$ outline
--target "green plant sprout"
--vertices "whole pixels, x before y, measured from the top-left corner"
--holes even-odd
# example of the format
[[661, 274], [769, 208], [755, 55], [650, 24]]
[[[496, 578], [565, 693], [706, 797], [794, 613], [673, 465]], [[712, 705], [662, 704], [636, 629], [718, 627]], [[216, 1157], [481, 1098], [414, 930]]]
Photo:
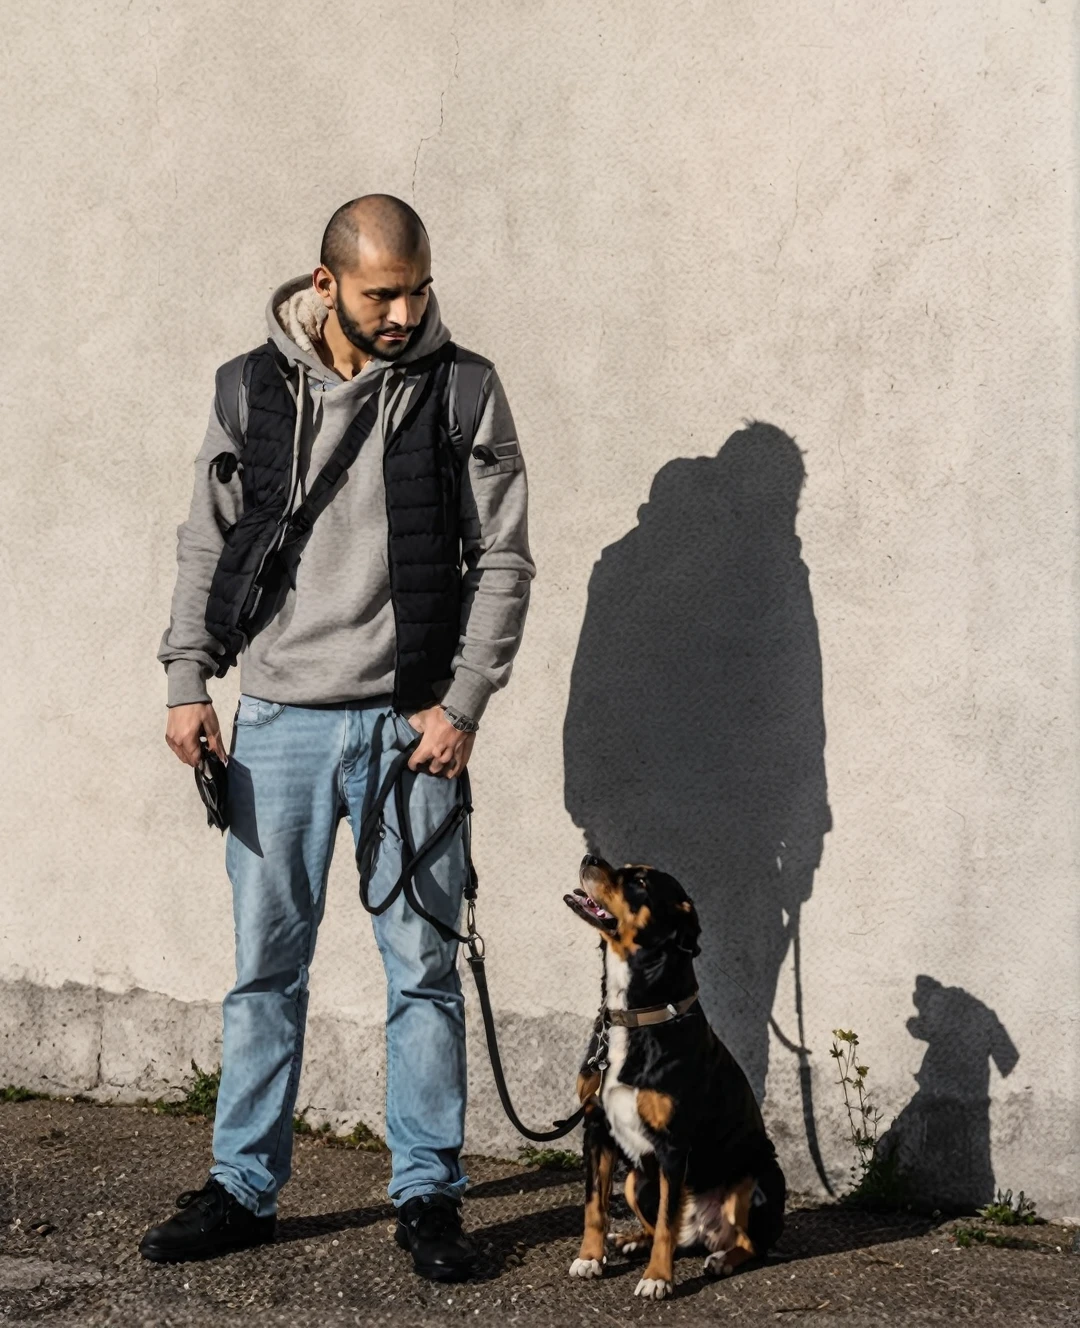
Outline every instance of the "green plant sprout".
[[978, 1210], [978, 1215], [985, 1220], [1002, 1226], [1025, 1225], [1035, 1225], [1041, 1222], [1037, 1215], [1035, 1202], [1025, 1198], [1022, 1189], [1014, 1202], [1011, 1189], [1004, 1191], [997, 1189], [995, 1201]]
[[15, 1103], [33, 1100], [37, 1100], [46, 1096], [21, 1086], [13, 1085], [7, 1085], [0, 1089], [0, 1102], [7, 1103]]
[[524, 1165], [549, 1170], [575, 1171], [582, 1167], [582, 1158], [580, 1154], [571, 1151], [548, 1148], [537, 1148], [523, 1145], [518, 1151], [519, 1160]]
[[194, 1072], [194, 1080], [183, 1098], [173, 1103], [160, 1099], [151, 1104], [154, 1111], [159, 1114], [192, 1117], [203, 1117], [209, 1120], [214, 1119], [221, 1076], [220, 1064], [214, 1071], [203, 1071], [192, 1058], [191, 1067]]
[[305, 1112], [309, 1109], [305, 1107], [304, 1112], [293, 1117], [293, 1130], [296, 1135], [315, 1138], [327, 1146], [346, 1148], [369, 1152], [381, 1152], [387, 1150], [384, 1141], [362, 1121], [359, 1121], [347, 1135], [339, 1135], [334, 1133], [329, 1122], [325, 1120], [320, 1126], [314, 1127], [306, 1120]]
[[837, 1082], [842, 1089], [851, 1142], [855, 1150], [855, 1161], [850, 1169], [852, 1188], [845, 1197], [845, 1202], [901, 1206], [908, 1200], [910, 1185], [901, 1167], [895, 1146], [883, 1154], [878, 1148], [878, 1135], [882, 1114], [870, 1097], [867, 1085], [869, 1067], [858, 1062], [859, 1037], [854, 1031], [835, 1029], [830, 1054], [836, 1062], [840, 1077]]

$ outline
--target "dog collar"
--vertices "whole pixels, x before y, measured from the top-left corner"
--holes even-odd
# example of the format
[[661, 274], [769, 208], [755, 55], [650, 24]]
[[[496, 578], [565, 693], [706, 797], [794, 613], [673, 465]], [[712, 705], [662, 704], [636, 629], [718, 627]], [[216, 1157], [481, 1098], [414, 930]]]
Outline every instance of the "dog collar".
[[669, 1021], [686, 1013], [699, 998], [696, 990], [680, 1002], [628, 1010], [606, 1009], [605, 1013], [608, 1022], [613, 1025], [630, 1028], [659, 1024]]

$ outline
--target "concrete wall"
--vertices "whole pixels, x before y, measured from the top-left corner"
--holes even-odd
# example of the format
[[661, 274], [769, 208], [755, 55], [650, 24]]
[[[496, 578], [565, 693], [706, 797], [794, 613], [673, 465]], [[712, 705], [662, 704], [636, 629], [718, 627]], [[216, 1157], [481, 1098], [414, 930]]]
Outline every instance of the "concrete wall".
[[[793, 1183], [815, 1186], [795, 1045], [804, 1042], [821, 1160], [835, 1184], [849, 1165], [828, 1049], [832, 1027], [856, 1027], [879, 1101], [944, 1197], [1023, 1187], [1048, 1212], [1080, 1217], [1077, 908], [1074, 19], [1066, 0], [973, 4], [696, 0], [663, 6], [607, 0], [238, 6], [133, 2], [75, 10], [53, 2], [7, 13], [1, 240], [8, 332], [0, 367], [6, 466], [0, 497], [3, 698], [0, 1081], [131, 1096], [180, 1082], [192, 1054], [212, 1062], [233, 937], [220, 839], [205, 827], [190, 777], [164, 747], [164, 680], [154, 658], [174, 577], [174, 543], [218, 363], [259, 340], [266, 292], [312, 263], [331, 207], [371, 188], [413, 199], [432, 232], [437, 294], [455, 338], [497, 360], [530, 466], [539, 580], [516, 678], [490, 710], [474, 761], [483, 926], [521, 1108], [538, 1123], [563, 1110], [599, 983], [593, 940], [560, 903], [587, 840], [620, 858], [645, 856], [683, 875], [707, 922], [701, 979], [713, 1016], [761, 1089]], [[381, 1123], [381, 970], [345, 851], [339, 855], [314, 971], [312, 1035], [300, 1100], [333, 1120]], [[512, 1152], [475, 1039], [470, 1147]], [[803, 1031], [796, 1019], [796, 933]]]

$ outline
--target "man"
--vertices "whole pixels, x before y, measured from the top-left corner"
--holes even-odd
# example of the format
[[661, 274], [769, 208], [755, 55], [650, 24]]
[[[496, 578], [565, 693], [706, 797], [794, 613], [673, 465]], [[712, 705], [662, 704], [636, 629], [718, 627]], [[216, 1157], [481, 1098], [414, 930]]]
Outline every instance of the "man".
[[[178, 1214], [148, 1232], [139, 1249], [156, 1261], [201, 1257], [272, 1240], [279, 1189], [288, 1178], [311, 964], [337, 823], [346, 815], [357, 838], [363, 811], [397, 755], [418, 738], [405, 780], [413, 841], [420, 844], [454, 806], [481, 715], [492, 693], [506, 682], [521, 638], [533, 569], [527, 541], [525, 471], [504, 391], [490, 362], [451, 344], [433, 293], [428, 235], [416, 212], [396, 198], [371, 194], [340, 207], [326, 228], [317, 269], [278, 288], [267, 305], [269, 344], [220, 369], [214, 408], [198, 459], [190, 515], [178, 532], [178, 573], [170, 621], [158, 654], [168, 675], [167, 744], [186, 765], [199, 763], [201, 740], [223, 759], [227, 756], [205, 681], [225, 671], [239, 642], [242, 691], [229, 754], [230, 825], [225, 861], [233, 888], [237, 981], [223, 1002], [223, 1052], [210, 1177], [203, 1189], [180, 1195]], [[393, 1158], [389, 1193], [398, 1213], [396, 1236], [422, 1275], [444, 1281], [468, 1276], [476, 1254], [460, 1223], [466, 1074], [463, 1007], [455, 950], [401, 896], [373, 921], [388, 986], [386, 1137]], [[237, 610], [251, 586], [243, 577], [243, 533], [267, 511], [296, 512], [337, 447], [350, 438], [360, 448], [322, 507], [262, 620], [237, 627]], [[426, 910], [456, 926], [467, 870], [460, 830], [417, 869], [416, 888]], [[391, 798], [371, 884], [372, 903], [385, 900], [401, 869], [401, 832]]]

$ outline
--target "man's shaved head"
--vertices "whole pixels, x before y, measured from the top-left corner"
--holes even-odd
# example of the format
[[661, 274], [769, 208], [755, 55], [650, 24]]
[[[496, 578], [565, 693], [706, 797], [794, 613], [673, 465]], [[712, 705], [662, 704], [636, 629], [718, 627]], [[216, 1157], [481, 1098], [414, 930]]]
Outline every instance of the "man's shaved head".
[[402, 200], [387, 194], [369, 194], [347, 202], [336, 210], [325, 229], [321, 244], [320, 261], [338, 280], [345, 273], [354, 271], [358, 266], [361, 248], [368, 249], [407, 260], [414, 258], [429, 242], [426, 230], [418, 214]]
[[386, 194], [368, 194], [338, 207], [324, 231], [319, 264], [313, 275], [313, 287], [329, 312], [322, 332], [335, 366], [340, 372], [359, 371], [370, 357], [392, 362], [405, 352], [429, 305], [432, 284], [430, 244], [425, 227], [416, 212], [402, 200]]

